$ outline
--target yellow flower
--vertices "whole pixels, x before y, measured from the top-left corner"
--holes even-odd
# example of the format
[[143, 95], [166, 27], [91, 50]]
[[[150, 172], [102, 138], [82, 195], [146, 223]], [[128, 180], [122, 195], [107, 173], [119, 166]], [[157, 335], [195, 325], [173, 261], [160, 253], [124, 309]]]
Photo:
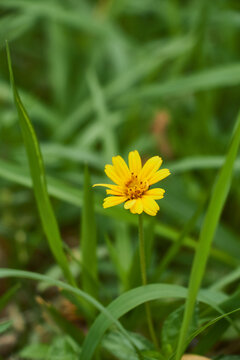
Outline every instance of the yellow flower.
[[125, 202], [124, 207], [125, 209], [129, 209], [133, 214], [141, 214], [143, 211], [151, 216], [155, 216], [160, 208], [156, 201], [163, 198], [165, 190], [160, 188], [156, 188], [150, 189], [150, 186], [156, 183], [170, 175], [170, 171], [167, 169], [159, 169], [162, 163], [162, 160], [158, 155], [151, 158], [142, 166], [141, 158], [137, 150], [130, 152], [128, 158], [129, 168], [121, 156], [116, 156], [112, 158], [113, 165], [105, 165], [105, 174], [117, 185], [109, 184], [96, 184], [93, 186], [102, 186], [107, 187], [106, 193], [113, 196], [106, 197], [104, 200], [103, 207], [106, 208], [114, 206]]

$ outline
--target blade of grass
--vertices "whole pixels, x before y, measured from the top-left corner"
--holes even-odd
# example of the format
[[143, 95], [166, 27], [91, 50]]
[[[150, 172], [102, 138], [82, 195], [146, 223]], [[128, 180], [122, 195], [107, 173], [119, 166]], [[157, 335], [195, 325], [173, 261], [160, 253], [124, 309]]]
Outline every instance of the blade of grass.
[[98, 286], [95, 285], [98, 284], [97, 255], [97, 235], [95, 217], [94, 208], [93, 191], [91, 185], [90, 177], [88, 167], [85, 167], [84, 180], [83, 205], [81, 227], [80, 246], [80, 250], [82, 254], [82, 286], [83, 290], [91, 295], [96, 298], [98, 298]]
[[184, 240], [194, 227], [197, 221], [203, 210], [203, 206], [205, 205], [205, 198], [199, 205], [195, 212], [194, 213], [184, 227], [178, 238], [175, 243], [173, 243], [155, 270], [154, 276], [154, 280], [157, 282], [163, 273], [175, 257], [179, 251], [184, 242]]
[[0, 297], [0, 312], [1, 312], [11, 299], [13, 296], [17, 291], [20, 287], [20, 286], [21, 285], [17, 284], [12, 287], [5, 293]]
[[[240, 311], [240, 307], [229, 312], [223, 314], [213, 319], [202, 326], [191, 334], [185, 342], [185, 348], [190, 344], [193, 339], [211, 326], [215, 324], [219, 321], [227, 317], [229, 317], [229, 315], [231, 315]], [[176, 355], [176, 352], [175, 352], [167, 359], [169, 360], [173, 360], [175, 355]]]
[[224, 288], [230, 284], [240, 279], [240, 267], [238, 268], [220, 279], [212, 285], [211, 284], [210, 289], [215, 290], [220, 290]]
[[136, 351], [139, 352], [132, 340], [130, 335], [124, 328], [118, 320], [112, 315], [110, 311], [106, 308], [99, 302], [90, 295], [83, 291], [77, 288], [66, 283], [41, 274], [36, 273], [32, 272], [13, 269], [2, 268], [0, 271], [0, 278], [6, 278], [10, 277], [19, 278], [24, 278], [37, 281], [45, 282], [61, 289], [61, 290], [65, 290], [73, 294], [77, 295], [77, 298], [81, 298], [88, 302], [101, 312], [103, 313], [106, 318], [111, 322], [109, 323], [114, 323], [119, 330], [126, 338]]
[[118, 100], [118, 104], [130, 104], [137, 100], [145, 100], [149, 98], [152, 102], [155, 98], [159, 99], [159, 97], [180, 96], [189, 92], [191, 93], [193, 92], [207, 90], [214, 88], [225, 86], [232, 86], [240, 84], [240, 63], [235, 63], [233, 64], [229, 64], [222, 67], [206, 70], [180, 78], [171, 80], [161, 84], [155, 84], [143, 87], [142, 89], [134, 89], [131, 93], [129, 92], [121, 96]]
[[23, 138], [27, 153], [34, 191], [39, 212], [43, 227], [51, 250], [55, 258], [69, 282], [73, 285], [75, 285], [75, 281], [70, 271], [67, 259], [64, 253], [59, 229], [49, 198], [48, 194], [43, 161], [37, 138], [33, 127], [19, 96], [15, 85], [11, 62], [10, 51], [7, 43], [6, 43], [8, 63], [11, 83], [12, 86], [15, 104], [18, 112], [19, 120]]
[[[193, 40], [188, 37], [183, 37], [179, 38], [176, 38], [171, 41], [165, 41], [157, 44], [156, 48], [147, 51], [145, 50], [144, 56], [140, 56], [139, 60], [134, 62], [125, 72], [120, 74], [108, 85], [103, 90], [103, 94], [107, 102], [118, 99], [119, 95], [123, 94], [137, 82], [147, 76], [151, 72], [168, 60], [178, 56], [191, 48], [193, 44]], [[59, 128], [56, 133], [56, 139], [61, 140], [67, 140], [86, 119], [93, 110], [93, 103], [90, 99], [82, 102], [80, 106], [76, 107], [63, 124]], [[151, 57], [149, 57], [149, 52], [151, 52]]]
[[[187, 297], [187, 289], [181, 286], [166, 284], [150, 284], [130, 290], [124, 293], [108, 305], [107, 309], [117, 319], [138, 306], [143, 304], [148, 301], [157, 300], [168, 298], [183, 299]], [[99, 315], [91, 327], [87, 336], [84, 341], [82, 349], [82, 359], [87, 360], [91, 360], [96, 348], [99, 344], [105, 332], [112, 323], [103, 315]], [[219, 312], [219, 308], [218, 304], [226, 299], [226, 295], [219, 293], [215, 293], [204, 290], [202, 290], [198, 296], [198, 300], [209, 305]]]
[[240, 113], [237, 118], [236, 125], [234, 130], [232, 139], [226, 158], [224, 165], [221, 169], [216, 181], [207, 211], [201, 230], [199, 241], [195, 255], [189, 282], [188, 295], [186, 303], [183, 321], [178, 342], [176, 360], [180, 360], [185, 348], [185, 342], [188, 332], [189, 325], [191, 321], [194, 308], [196, 302], [197, 294], [201, 285], [204, 272], [210, 251], [212, 241], [219, 221], [222, 210], [230, 188], [234, 162], [236, 158], [240, 141]]
[[107, 108], [103, 92], [99, 83], [96, 75], [93, 70], [89, 70], [87, 74], [87, 81], [92, 97], [95, 110], [98, 116], [98, 121], [103, 125], [104, 131], [102, 134], [102, 140], [104, 144], [105, 155], [106, 161], [110, 161], [112, 156], [117, 153], [117, 143], [116, 138], [114, 132], [112, 128], [112, 122], [109, 114]]
[[4, 333], [5, 332], [10, 329], [12, 325], [12, 321], [3, 321], [5, 322], [1, 322], [0, 325], [0, 334]]

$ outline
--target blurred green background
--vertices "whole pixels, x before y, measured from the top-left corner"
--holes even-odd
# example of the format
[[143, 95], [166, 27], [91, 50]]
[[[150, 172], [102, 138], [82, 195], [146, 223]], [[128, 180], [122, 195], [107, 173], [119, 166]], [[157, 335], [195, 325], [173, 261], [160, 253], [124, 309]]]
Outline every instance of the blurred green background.
[[[173, 175], [161, 183], [166, 190], [165, 199], [160, 201], [161, 210], [154, 221], [156, 233], [152, 265], [154, 269], [197, 210], [197, 219], [185, 244], [166, 270], [154, 280], [186, 285], [192, 260], [193, 240], [197, 238], [205, 207], [217, 170], [223, 162], [239, 107], [240, 63], [239, 56], [240, 4], [239, 0], [198, 0], [192, 1], [168, 0], [101, 0], [97, 1], [59, 0], [0, 0], [0, 228], [0, 266], [31, 270], [43, 273], [53, 271], [53, 262], [41, 226], [32, 192], [28, 189], [30, 182], [27, 160], [10, 86], [5, 47], [5, 40], [9, 41], [16, 83], [40, 142], [49, 182], [49, 189], [66, 245], [78, 253], [81, 200], [85, 164], [89, 166], [92, 182], [105, 182], [104, 165], [110, 162], [113, 155], [120, 154], [126, 159], [129, 151], [137, 149], [145, 159], [154, 155], [161, 156]], [[232, 186], [215, 240], [213, 252], [204, 281], [206, 287], [240, 264], [239, 227], [240, 197], [239, 177], [240, 162], [238, 158]], [[109, 261], [103, 234], [109, 233], [118, 246], [121, 241], [116, 234], [130, 236], [136, 244], [136, 230], [132, 219], [119, 208], [102, 212], [101, 205], [104, 195], [103, 190], [94, 190], [97, 216], [100, 274], [109, 286], [101, 290], [104, 300], [115, 296], [119, 290], [112, 266]], [[35, 311], [35, 302], [22, 294], [19, 305], [23, 312], [29, 305]], [[123, 265], [128, 266], [134, 250], [134, 245], [128, 258], [124, 258]], [[6, 281], [1, 288], [2, 293], [8, 285]], [[23, 332], [23, 344], [29, 335]], [[137, 285], [140, 280], [134, 279], [132, 285]]]

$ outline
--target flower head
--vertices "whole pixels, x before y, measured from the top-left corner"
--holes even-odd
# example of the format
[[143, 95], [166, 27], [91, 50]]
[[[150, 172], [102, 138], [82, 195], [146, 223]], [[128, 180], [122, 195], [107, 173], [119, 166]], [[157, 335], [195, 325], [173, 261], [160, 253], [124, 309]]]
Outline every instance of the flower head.
[[156, 201], [163, 198], [165, 190], [160, 188], [154, 188], [150, 189], [150, 186], [156, 183], [170, 175], [170, 171], [167, 169], [159, 169], [162, 163], [162, 159], [158, 156], [151, 157], [142, 167], [142, 162], [139, 154], [137, 150], [130, 152], [128, 158], [129, 167], [127, 165], [121, 156], [116, 156], [112, 158], [113, 165], [105, 165], [105, 174], [116, 184], [96, 184], [93, 186], [103, 186], [107, 188], [106, 193], [113, 196], [106, 197], [104, 200], [103, 207], [106, 208], [114, 206], [125, 202], [124, 207], [125, 209], [129, 209], [133, 214], [141, 214], [143, 211], [151, 216], [155, 216], [160, 208]]

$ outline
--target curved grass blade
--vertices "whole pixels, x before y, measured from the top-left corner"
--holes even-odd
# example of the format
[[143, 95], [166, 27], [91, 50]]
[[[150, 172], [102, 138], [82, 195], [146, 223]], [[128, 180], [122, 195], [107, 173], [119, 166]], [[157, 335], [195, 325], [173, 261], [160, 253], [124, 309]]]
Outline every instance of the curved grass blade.
[[185, 342], [188, 332], [189, 325], [191, 321], [194, 308], [197, 296], [199, 290], [210, 251], [212, 241], [219, 221], [222, 210], [230, 188], [234, 162], [236, 158], [240, 141], [240, 113], [239, 113], [231, 142], [224, 165], [221, 169], [216, 181], [207, 211], [200, 234], [200, 237], [191, 272], [189, 283], [188, 293], [182, 326], [181, 328], [177, 350], [176, 360], [180, 360], [185, 348]]
[[110, 323], [114, 323], [121, 333], [125, 336], [138, 354], [138, 350], [132, 340], [131, 337], [118, 320], [99, 302], [91, 296], [85, 292], [75, 287], [61, 281], [52, 278], [48, 276], [32, 272], [13, 269], [3, 268], [0, 271], [0, 278], [6, 278], [10, 277], [19, 278], [24, 278], [37, 281], [45, 282], [52, 285], [67, 291], [78, 296], [86, 301], [97, 309], [105, 315], [103, 316], [109, 319]]
[[[107, 309], [116, 320], [131, 310], [144, 303], [153, 300], [158, 300], [168, 298], [184, 299], [187, 295], [187, 289], [181, 286], [165, 284], [152, 284], [144, 286], [136, 288], [124, 293], [112, 302], [107, 308]], [[89, 332], [83, 344], [82, 351], [82, 359], [87, 360], [91, 360], [96, 348], [99, 344], [106, 330], [108, 329], [112, 322], [102, 314], [100, 314], [91, 327]], [[204, 290], [198, 296], [198, 300], [209, 305], [219, 312], [220, 310], [218, 305], [227, 297], [220, 293], [211, 292]]]
[[44, 230], [48, 240], [50, 248], [55, 258], [62, 270], [65, 276], [72, 285], [75, 285], [75, 281], [69, 269], [68, 262], [63, 250], [61, 237], [57, 222], [50, 202], [48, 194], [43, 161], [37, 138], [33, 127], [25, 109], [20, 98], [15, 85], [11, 62], [10, 51], [7, 43], [6, 43], [8, 62], [10, 77], [15, 103], [18, 113], [20, 125], [24, 142], [28, 157], [35, 197]]

